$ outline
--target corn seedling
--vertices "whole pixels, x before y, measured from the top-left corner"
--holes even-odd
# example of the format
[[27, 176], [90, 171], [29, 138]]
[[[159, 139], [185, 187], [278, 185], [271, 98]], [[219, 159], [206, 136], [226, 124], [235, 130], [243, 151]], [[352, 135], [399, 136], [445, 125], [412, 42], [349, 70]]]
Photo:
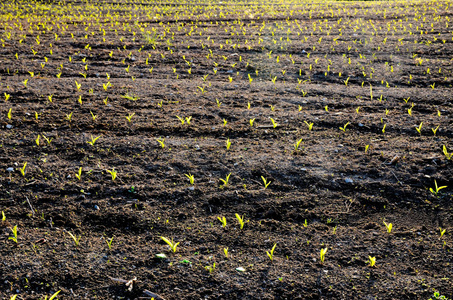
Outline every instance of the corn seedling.
[[429, 191], [435, 195], [436, 196], [437, 196], [440, 190], [448, 187], [446, 186], [442, 186], [438, 187], [436, 179], [435, 181], [434, 179], [435, 183], [435, 189], [431, 188], [429, 188]]
[[70, 114], [66, 114], [65, 116], [68, 121], [71, 122], [72, 117], [73, 113], [72, 111]]
[[266, 251], [266, 253], [271, 261], [273, 261], [274, 257], [274, 251], [277, 245], [277, 243], [275, 243], [270, 251]]
[[4, 94], [5, 98], [5, 102], [7, 102], [10, 97], [10, 94], [8, 94], [5, 92]]
[[59, 291], [58, 291], [52, 295], [48, 298], [49, 297], [45, 296], [44, 300], [52, 300], [56, 298], [56, 296], [61, 292]]
[[271, 121], [273, 125], [273, 128], [276, 128], [278, 125], [276, 121], [272, 118], [270, 118]]
[[77, 90], [80, 90], [81, 88], [81, 84], [79, 84], [76, 80], [75, 82]]
[[82, 167], [80, 167], [78, 171], [79, 172], [75, 174], [76, 178], [80, 181], [81, 179], [82, 171]]
[[227, 124], [227, 120], [225, 119], [223, 119], [223, 126], [225, 127]]
[[6, 216], [3, 210], [2, 212], [2, 223], [6, 221]]
[[205, 269], [210, 273], [212, 273], [215, 269], [216, 265], [214, 262], [212, 266], [207, 265], [209, 266], [205, 266]]
[[125, 117], [129, 123], [131, 122], [132, 118], [135, 114], [136, 113], [129, 113], [129, 115]]
[[255, 119], [255, 118], [251, 119], [250, 118], [249, 123], [252, 128], [254, 123]]
[[220, 179], [223, 183], [223, 187], [227, 187], [228, 185], [229, 180], [231, 173], [229, 173], [226, 177], [225, 179], [220, 178]]
[[433, 128], [431, 129], [434, 135], [435, 137], [437, 132], [437, 131], [440, 126], [439, 124], [436, 128]]
[[12, 108], [10, 108], [7, 114], [7, 117], [10, 121], [12, 118]]
[[439, 228], [440, 234], [440, 238], [442, 238], [446, 231], [446, 229]]
[[446, 157], [448, 160], [452, 160], [451, 159], [453, 156], [453, 151], [452, 153], [448, 153], [447, 149], [445, 145], [443, 145], [443, 153]]
[[216, 103], [218, 108], [220, 108], [220, 107], [222, 103], [223, 102], [220, 102], [216, 97]]
[[369, 265], [370, 267], [374, 267], [376, 262], [376, 257], [373, 257], [369, 256]]
[[268, 183], [267, 179], [262, 176], [261, 177], [261, 178], [264, 184], [264, 189], [268, 189], [267, 188], [271, 182], [270, 180]]
[[96, 118], [97, 116], [98, 115], [94, 115], [92, 111], [90, 109], [90, 113], [92, 117], [92, 119], [94, 122]]
[[53, 138], [48, 139], [50, 138], [48, 138], [44, 135], [41, 136], [45, 139], [44, 140], [48, 143], [49, 147], [51, 143], [53, 139]]
[[38, 134], [37, 138], [35, 140], [36, 145], [39, 146], [40, 135]]
[[338, 128], [344, 132], [346, 131], [346, 127], [350, 124], [349, 123], [348, 121], [343, 127], [340, 127]]
[[299, 150], [299, 147], [303, 139], [301, 138], [300, 140], [296, 141], [297, 142], [293, 145], [296, 152], [297, 151]]
[[159, 143], [162, 148], [165, 148], [165, 145], [164, 140], [166, 139], [162, 138], [163, 139], [157, 138], [159, 139], [156, 139]]
[[114, 237], [113, 237], [108, 240], [106, 240], [106, 242], [108, 246], [109, 250], [110, 248], [111, 250], [112, 244]]
[[191, 123], [192, 116], [188, 116], [190, 117], [186, 117], [185, 120], [188, 125], [192, 124]]
[[114, 181], [116, 179], [117, 175], [117, 173], [114, 169], [114, 168], [111, 170], [106, 170], [107, 172], [111, 174], [112, 181]]
[[81, 237], [80, 235], [77, 239], [77, 236], [72, 234], [72, 233], [68, 231], [68, 233], [73, 240], [76, 247], [78, 246], [81, 238]]
[[227, 224], [227, 220], [226, 220], [225, 216], [221, 217], [217, 217], [218, 219], [221, 223], [223, 228], [226, 228]]
[[422, 121], [418, 127], [416, 127], [416, 131], [421, 135], [421, 130], [423, 123]]
[[230, 139], [228, 138], [226, 142], [226, 149], [229, 150], [231, 145]]
[[162, 236], [161, 237], [161, 238], [164, 242], [168, 244], [168, 245], [174, 254], [176, 251], [177, 247], [180, 243], [181, 242], [175, 243], [174, 244], [173, 238], [171, 241], [168, 239]]
[[182, 117], [176, 116], [179, 120], [181, 123], [181, 125], [184, 125], [185, 121], [186, 120]]
[[386, 227], [388, 233], [390, 234], [392, 230], [393, 226], [392, 223], [386, 223], [384, 220], [383, 222]]
[[190, 174], [186, 174], [184, 175], [188, 178], [191, 185], [194, 185], [194, 175], [192, 175], [189, 173]]
[[240, 229], [242, 230], [244, 226], [245, 222], [244, 221], [244, 216], [240, 216], [240, 215], [236, 213], [235, 215], [240, 225]]
[[310, 122], [310, 123], [306, 121], [303, 122], [308, 126], [308, 130], [311, 131], [313, 127], [314, 123]]
[[227, 247], [228, 248], [224, 248], [223, 251], [226, 258], [228, 258], [228, 254], [229, 256], [228, 252], [229, 248]]
[[17, 234], [17, 225], [16, 225], [12, 228], [10, 228], [13, 234], [13, 237], [8, 237], [8, 239], [13, 241], [17, 244], [18, 243]]
[[27, 167], [27, 162], [25, 162], [22, 168], [19, 168], [19, 170], [22, 176], [24, 177], [26, 172], [25, 171], [26, 165]]
[[91, 141], [87, 141], [87, 143], [93, 146], [94, 146], [95, 142], [102, 136], [99, 136], [95, 138], [91, 135]]
[[328, 248], [327, 247], [320, 250], [320, 259], [321, 263], [324, 263], [325, 257], [326, 251], [327, 253]]

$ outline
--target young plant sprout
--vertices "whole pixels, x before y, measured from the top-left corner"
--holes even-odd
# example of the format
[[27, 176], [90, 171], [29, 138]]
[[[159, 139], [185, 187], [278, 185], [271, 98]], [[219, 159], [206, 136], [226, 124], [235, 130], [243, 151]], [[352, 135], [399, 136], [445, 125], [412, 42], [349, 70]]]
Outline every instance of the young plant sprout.
[[27, 166], [27, 162], [25, 162], [22, 168], [19, 168], [19, 170], [22, 176], [25, 177], [25, 172], [26, 174], [25, 170], [26, 166]]
[[117, 173], [114, 169], [114, 168], [111, 170], [106, 170], [107, 172], [111, 174], [112, 181], [114, 181], [116, 179], [117, 175]]
[[108, 246], [109, 250], [111, 250], [112, 244], [114, 237], [113, 237], [108, 240], [106, 240], [106, 242]]
[[435, 181], [434, 179], [435, 183], [435, 189], [431, 188], [429, 188], [429, 191], [435, 195], [437, 197], [440, 190], [448, 187], [446, 186], [442, 186], [438, 187], [436, 179]]
[[95, 142], [102, 136], [99, 136], [95, 138], [91, 135], [91, 141], [87, 141], [87, 143], [93, 146], [94, 146]]
[[453, 156], [453, 152], [450, 153], [449, 154], [445, 145], [443, 145], [443, 154], [446, 156], [447, 160], [451, 160], [451, 159]]
[[227, 220], [226, 220], [225, 216], [221, 216], [223, 217], [217, 217], [218, 219], [221, 223], [223, 228], [226, 228], [227, 224]]
[[369, 266], [371, 267], [375, 267], [376, 259], [376, 257], [373, 257], [369, 256]]
[[261, 177], [261, 178], [264, 184], [264, 189], [268, 189], [267, 188], [271, 182], [270, 180], [268, 183], [267, 179], [262, 176]]
[[388, 233], [390, 234], [392, 230], [393, 225], [391, 224], [393, 223], [386, 223], [384, 220], [383, 222], [386, 227]]
[[272, 118], [270, 118], [271, 121], [273, 125], [274, 130], [278, 125], [277, 122]]
[[328, 249], [327, 247], [320, 250], [320, 260], [323, 265], [325, 259], [325, 255]]
[[274, 257], [274, 251], [277, 245], [277, 243], [275, 243], [270, 251], [266, 251], [266, 253], [271, 261], [273, 261]]
[[439, 239], [442, 238], [446, 231], [446, 229], [443, 229], [439, 227], [440, 235]]
[[159, 139], [156, 139], [159, 143], [161, 147], [161, 148], [165, 148], [165, 145], [164, 140], [166, 139], [162, 138], [157, 138]]
[[308, 126], [308, 130], [311, 131], [313, 127], [313, 124], [315, 123], [310, 122], [310, 123], [306, 121], [303, 122]]
[[190, 174], [186, 174], [184, 175], [188, 178], [191, 185], [194, 185], [194, 175], [192, 175], [189, 173]]
[[226, 142], [226, 149], [229, 150], [231, 145], [230, 139], [228, 138]]
[[80, 235], [77, 239], [77, 236], [72, 234], [72, 233], [68, 231], [68, 233], [73, 240], [76, 247], [78, 246], [81, 238], [81, 237]]
[[13, 234], [13, 237], [8, 237], [8, 240], [11, 240], [17, 244], [18, 243], [17, 236], [17, 225], [16, 225], [12, 228], [10, 228]]
[[223, 186], [221, 187], [227, 187], [228, 185], [229, 180], [231, 173], [229, 173], [226, 177], [225, 179], [220, 178], [220, 179], [223, 183]]
[[80, 181], [81, 179], [82, 171], [82, 167], [80, 167], [78, 171], [79, 172], [75, 174], [76, 178]]
[[299, 147], [303, 139], [301, 138], [300, 140], [296, 141], [297, 142], [293, 145], [296, 152], [297, 151], [299, 150]]
[[228, 248], [223, 248], [223, 251], [226, 258], [229, 258], [229, 253], [228, 252], [229, 248], [227, 247]]
[[244, 216], [240, 216], [240, 215], [236, 213], [235, 215], [240, 225], [240, 229], [242, 230], [244, 226], [245, 222], [244, 221]]
[[343, 127], [340, 127], [338, 128], [344, 132], [346, 131], [346, 127], [350, 124], [349, 123], [348, 121]]
[[172, 238], [171, 241], [165, 237], [161, 236], [161, 238], [164, 242], [168, 244], [168, 245], [174, 254], [176, 251], [177, 247], [180, 243], [181, 242], [175, 243], [174, 242]]

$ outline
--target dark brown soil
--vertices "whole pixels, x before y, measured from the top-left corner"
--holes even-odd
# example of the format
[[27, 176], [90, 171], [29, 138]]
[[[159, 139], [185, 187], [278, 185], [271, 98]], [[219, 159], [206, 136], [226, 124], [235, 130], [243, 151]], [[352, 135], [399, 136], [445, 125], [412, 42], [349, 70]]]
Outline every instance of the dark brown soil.
[[[0, 223], [0, 299], [42, 299], [60, 290], [59, 299], [133, 299], [145, 296], [146, 289], [166, 299], [429, 299], [435, 291], [452, 298], [453, 166], [453, 136], [451, 3], [442, 1], [409, 3], [333, 2], [317, 4], [287, 3], [213, 3], [207, 2], [147, 4], [129, 1], [95, 4], [68, 1], [61, 7], [54, 0], [35, 3], [1, 3], [0, 101], [0, 208], [6, 219]], [[161, 236], [180, 243], [173, 254]], [[117, 278], [127, 281], [137, 277], [131, 291]], [[244, 217], [245, 225], [241, 230], [235, 213]], [[276, 244], [273, 261], [265, 254]], [[320, 262], [320, 250], [326, 248], [325, 261]], [[11, 237], [17, 224], [17, 244]], [[370, 257], [376, 257], [375, 267], [370, 267]], [[227, 225], [223, 228], [219, 218], [226, 217]], [[394, 225], [389, 234], [384, 223]], [[76, 247], [71, 235], [81, 239]], [[221, 182], [231, 173], [227, 186]], [[435, 196], [435, 183], [442, 188]], [[271, 183], [264, 189], [263, 178]], [[293, 145], [302, 138], [297, 151]], [[112, 169], [118, 176], [112, 181]], [[19, 172], [26, 162], [24, 175]]]

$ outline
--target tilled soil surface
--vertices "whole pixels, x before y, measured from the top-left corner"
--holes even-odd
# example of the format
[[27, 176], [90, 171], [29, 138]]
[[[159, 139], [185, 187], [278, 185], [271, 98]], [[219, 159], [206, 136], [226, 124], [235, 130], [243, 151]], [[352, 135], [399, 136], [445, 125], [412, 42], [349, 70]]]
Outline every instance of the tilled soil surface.
[[[305, 4], [300, 2], [150, 3], [127, 1], [81, 3], [76, 1], [29, 3], [25, 1], [1, 3], [0, 94], [0, 210], [4, 213], [0, 226], [0, 298], [43, 299], [59, 291], [59, 299], [132, 299], [153, 297], [167, 299], [429, 299], [436, 290], [448, 297], [453, 296], [452, 242], [453, 135], [451, 3], [442, 1], [405, 3], [334, 2]], [[161, 236], [178, 243], [174, 254]], [[237, 217], [244, 218], [242, 230]], [[321, 249], [327, 249], [322, 263]], [[17, 242], [12, 229], [17, 228]]]

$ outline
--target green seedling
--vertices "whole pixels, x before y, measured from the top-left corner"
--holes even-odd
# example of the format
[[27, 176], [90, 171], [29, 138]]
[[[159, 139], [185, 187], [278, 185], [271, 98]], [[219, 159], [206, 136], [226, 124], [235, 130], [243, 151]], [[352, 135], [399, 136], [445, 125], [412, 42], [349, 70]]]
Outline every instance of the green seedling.
[[2, 223], [6, 221], [6, 216], [3, 210], [2, 212]]
[[79, 84], [76, 80], [75, 82], [77, 90], [80, 90], [81, 88], [81, 84]]
[[214, 262], [212, 266], [207, 265], [209, 266], [205, 266], [205, 269], [210, 273], [212, 273], [215, 269], [216, 265]]
[[35, 140], [36, 145], [37, 144], [38, 147], [39, 145], [40, 136], [39, 133], [36, 139]]
[[227, 247], [228, 248], [224, 248], [223, 251], [226, 258], [228, 258], [228, 252], [229, 248]]
[[175, 253], [178, 245], [180, 244], [180, 242], [176, 243], [174, 243], [173, 238], [171, 241], [168, 239], [162, 236], [161, 237], [161, 238], [164, 242], [168, 244], [173, 253]]
[[250, 101], [249, 103], [248, 101], [247, 108], [248, 109], [252, 108], [251, 107]]
[[112, 180], [113, 181], [116, 179], [117, 175], [117, 173], [114, 169], [114, 168], [111, 170], [106, 170], [107, 172], [111, 174]]
[[261, 178], [264, 184], [264, 189], [268, 189], [267, 188], [271, 182], [270, 180], [268, 183], [267, 179], [262, 176], [261, 177]]
[[325, 257], [326, 251], [327, 253], [328, 248], [327, 247], [320, 250], [320, 257], [321, 263], [324, 263]]
[[416, 131], [421, 135], [421, 130], [423, 123], [422, 121], [418, 127], [416, 127]]
[[10, 121], [12, 118], [12, 108], [10, 108], [7, 114], [7, 117]]
[[82, 171], [82, 167], [80, 167], [78, 171], [79, 172], [75, 174], [76, 178], [80, 181], [81, 179]]
[[252, 128], [254, 123], [255, 119], [255, 118], [251, 119], [250, 118], [249, 123]]
[[223, 126], [225, 127], [227, 124], [227, 120], [225, 119], [223, 119]]
[[181, 125], [184, 125], [185, 121], [186, 120], [182, 117], [176, 116], [179, 120], [181, 123]]
[[440, 126], [439, 124], [436, 128], [433, 128], [431, 129], [434, 135], [435, 137], [437, 132], [437, 131]]
[[310, 123], [306, 121], [303, 122], [308, 126], [308, 130], [311, 131], [313, 127], [314, 123], [310, 122], [312, 123]]
[[370, 145], [368, 143], [365, 147], [365, 152], [366, 154], [369, 149]]
[[136, 113], [129, 113], [129, 115], [125, 117], [129, 123], [131, 122], [132, 118], [135, 114]]
[[225, 180], [221, 178], [220, 179], [223, 183], [223, 187], [227, 187], [228, 185], [229, 180], [231, 173], [230, 173], [226, 176]]
[[66, 116], [65, 116], [68, 121], [71, 122], [72, 117], [73, 113], [72, 111], [70, 114], [66, 114]]
[[453, 151], [452, 153], [448, 153], [447, 150], [447, 149], [445, 145], [443, 145], [443, 154], [446, 156], [447, 160], [451, 160], [451, 159], [453, 156]]
[[309, 226], [308, 225], [308, 222], [306, 218], [304, 222], [302, 225], [305, 227]]
[[343, 127], [340, 127], [338, 128], [344, 132], [346, 131], [346, 127], [350, 124], [349, 123], [348, 121]]
[[376, 257], [373, 257], [369, 256], [369, 265], [370, 267], [374, 267], [376, 262]]
[[25, 177], [25, 172], [26, 174], [25, 170], [26, 166], [27, 166], [27, 162], [25, 162], [22, 168], [19, 168], [19, 170], [22, 176]]
[[94, 113], [90, 110], [90, 113], [92, 117], [92, 120], [95, 121], [95, 120], [97, 116], [98, 115], [94, 115]]
[[218, 219], [221, 223], [223, 228], [226, 228], [227, 224], [227, 220], [226, 220], [225, 216], [221, 217], [217, 217]]
[[10, 99], [10, 94], [8, 94], [5, 92], [4, 94], [5, 98], [5, 102], [8, 101], [9, 97]]
[[46, 295], [44, 299], [45, 300], [52, 300], [56, 298], [56, 297], [60, 292], [61, 291], [57, 291], [57, 292], [53, 294], [53, 295], [48, 298], [47, 297]]
[[93, 138], [92, 134], [91, 136], [91, 141], [87, 141], [87, 143], [93, 146], [94, 146], [95, 142], [102, 136], [99, 136], [95, 138]]
[[73, 240], [75, 244], [76, 247], [79, 246], [79, 242], [80, 242], [81, 237], [80, 235], [77, 239], [77, 236], [72, 234], [72, 233], [68, 231], [68, 233]]
[[17, 225], [16, 225], [12, 228], [10, 228], [13, 234], [13, 237], [8, 237], [8, 239], [13, 241], [17, 244], [18, 243], [17, 234]]
[[203, 87], [197, 86], [197, 87], [202, 93], [203, 95], [205, 92], [205, 88]]
[[191, 185], [194, 185], [194, 175], [192, 175], [189, 173], [190, 174], [186, 174], [184, 175], [188, 178]]
[[273, 125], [274, 130], [278, 125], [277, 122], [272, 118], [270, 118], [271, 121]]
[[192, 124], [191, 123], [192, 116], [188, 116], [190, 117], [186, 117], [185, 120], [188, 125]]
[[244, 221], [244, 216], [240, 216], [240, 215], [236, 213], [235, 215], [240, 225], [240, 229], [242, 230], [244, 226], [245, 222]]
[[295, 152], [296, 151], [300, 150], [299, 149], [299, 147], [303, 139], [301, 137], [301, 139], [297, 141], [294, 145]]
[[108, 246], [109, 249], [111, 249], [112, 243], [114, 238], [113, 236], [110, 240], [106, 240], [106, 242]]
[[48, 143], [49, 147], [51, 143], [53, 139], [53, 138], [48, 139], [50, 138], [48, 138], [44, 135], [41, 136], [45, 139], [44, 140]]
[[229, 150], [231, 145], [230, 139], [228, 138], [226, 142], [226, 149]]
[[220, 102], [216, 97], [216, 103], [218, 107], [219, 109], [220, 107], [222, 103], [223, 102]]
[[440, 238], [442, 238], [446, 231], [446, 229], [439, 228], [440, 234]]
[[350, 77], [347, 78], [347, 79], [343, 81], [346, 87], [348, 86], [348, 84]]
[[164, 138], [160, 139], [158, 139], [160, 138], [156, 139], [159, 143], [162, 148], [166, 148], [165, 147], [164, 139], [165, 140]]
[[49, 94], [48, 99], [51, 104], [53, 101], [52, 97], [53, 99], [53, 93], [52, 95], [50, 95]]
[[386, 125], [388, 124], [384, 124], [382, 131], [383, 134], [385, 134]]
[[270, 259], [272, 262], [274, 258], [274, 251], [277, 245], [277, 243], [275, 243], [270, 251], [266, 251], [266, 253]]
[[27, 87], [28, 79], [26, 79], [22, 82], [25, 88]]
[[386, 223], [384, 220], [383, 222], [386, 227], [388, 233], [390, 234], [392, 230], [393, 226], [392, 223]]
[[437, 196], [440, 190], [448, 187], [446, 186], [444, 186], [438, 187], [437, 182], [435, 179], [435, 189], [431, 188], [428, 190], [432, 193], [436, 196]]
[[10, 297], [10, 300], [16, 300], [17, 296], [18, 295], [14, 295]]

